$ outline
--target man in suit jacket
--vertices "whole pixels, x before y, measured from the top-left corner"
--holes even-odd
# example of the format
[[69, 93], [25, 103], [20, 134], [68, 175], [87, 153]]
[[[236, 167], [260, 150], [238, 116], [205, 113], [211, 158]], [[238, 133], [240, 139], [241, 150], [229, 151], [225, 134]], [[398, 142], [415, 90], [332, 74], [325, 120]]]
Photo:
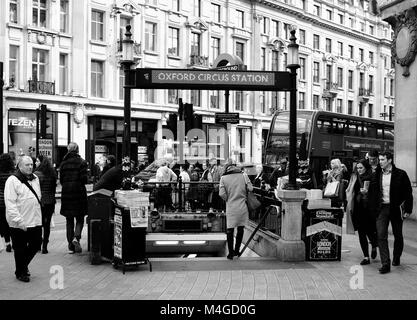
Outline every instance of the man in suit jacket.
[[[381, 274], [390, 272], [390, 266], [391, 262], [388, 244], [388, 230], [389, 222], [391, 222], [394, 238], [394, 245], [392, 266], [400, 266], [400, 259], [403, 249], [404, 243], [402, 231], [403, 218], [407, 217], [412, 213], [413, 205], [413, 198], [411, 184], [408, 176], [406, 172], [396, 167], [393, 163], [393, 155], [389, 152], [384, 152], [379, 155], [379, 162], [382, 169], [376, 171], [373, 175], [369, 190], [369, 197], [370, 209], [375, 211], [377, 218], [376, 224], [377, 228], [378, 243], [381, 259], [382, 266], [379, 270]], [[400, 205], [404, 203], [404, 212], [403, 217], [401, 214]]]

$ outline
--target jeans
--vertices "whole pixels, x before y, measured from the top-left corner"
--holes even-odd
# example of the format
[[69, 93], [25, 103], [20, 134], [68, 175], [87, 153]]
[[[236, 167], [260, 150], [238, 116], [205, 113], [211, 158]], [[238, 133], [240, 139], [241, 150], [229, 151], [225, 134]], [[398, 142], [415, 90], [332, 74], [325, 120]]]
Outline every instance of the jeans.
[[[83, 227], [84, 223], [84, 216], [79, 216], [75, 217], [66, 217], [66, 234], [68, 243], [71, 244], [74, 238], [75, 238], [79, 241], [80, 241]], [[75, 226], [75, 230], [74, 227], [74, 218], [76, 221]]]
[[42, 240], [42, 226], [37, 226], [35, 227], [29, 228], [25, 231], [21, 229], [17, 228], [10, 228], [10, 232], [12, 240], [16, 268], [15, 275], [20, 276], [26, 273], [29, 264], [40, 248]]
[[389, 265], [391, 261], [390, 256], [388, 244], [388, 230], [389, 222], [391, 222], [392, 229], [394, 237], [394, 243], [393, 258], [400, 258], [403, 250], [404, 242], [402, 232], [402, 226], [403, 222], [400, 217], [390, 215], [390, 210], [389, 205], [383, 204], [381, 211], [378, 216], [376, 222], [378, 242], [381, 260], [382, 265]]
[[53, 213], [54, 213], [55, 208], [55, 204], [47, 204], [42, 207], [42, 217], [43, 237], [43, 244], [45, 245], [49, 242], [50, 230], [50, 225]]

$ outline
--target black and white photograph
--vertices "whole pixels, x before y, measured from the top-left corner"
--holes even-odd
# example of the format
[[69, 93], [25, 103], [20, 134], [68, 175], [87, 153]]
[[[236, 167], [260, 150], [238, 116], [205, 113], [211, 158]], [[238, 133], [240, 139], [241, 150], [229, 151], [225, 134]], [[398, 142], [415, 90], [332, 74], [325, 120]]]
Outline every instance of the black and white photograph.
[[0, 0], [0, 242], [0, 300], [6, 309], [12, 301], [103, 302], [95, 310], [106, 311], [105, 301], [135, 302], [133, 310], [146, 309], [150, 319], [266, 319], [286, 305], [293, 315], [332, 304], [338, 314], [350, 307], [339, 303], [378, 302], [379, 313], [387, 301], [410, 302], [417, 299], [417, 61], [417, 1], [405, 0]]

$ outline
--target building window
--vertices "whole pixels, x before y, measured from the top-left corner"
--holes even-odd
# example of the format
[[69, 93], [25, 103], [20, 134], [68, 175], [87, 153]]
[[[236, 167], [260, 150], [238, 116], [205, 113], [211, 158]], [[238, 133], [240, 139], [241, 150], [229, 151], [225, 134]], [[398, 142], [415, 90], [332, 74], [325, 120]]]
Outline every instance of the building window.
[[332, 11], [328, 9], [327, 11], [326, 9], [327, 13], [327, 19], [329, 20], [333, 20], [333, 14], [332, 16], [333, 12]]
[[392, 97], [396, 96], [395, 95], [394, 89], [395, 91], [394, 83], [394, 79], [390, 79], [390, 96]]
[[171, 2], [171, 10], [174, 11], [179, 12], [180, 10], [180, 0], [170, 0]]
[[154, 103], [156, 102], [155, 97], [155, 90], [153, 89], [145, 89], [145, 102], [148, 103]]
[[286, 53], [284, 53], [283, 56], [283, 64], [284, 70], [286, 69], [287, 65], [288, 58], [288, 54]]
[[353, 30], [355, 27], [355, 20], [353, 18], [349, 18], [350, 24], [350, 26]]
[[32, 0], [32, 22], [34, 26], [41, 27], [46, 27], [47, 15], [47, 1], [45, 0]]
[[318, 110], [319, 108], [319, 95], [313, 95], [313, 110]]
[[314, 5], [313, 10], [313, 14], [317, 16], [320, 16], [320, 6], [316, 5]]
[[103, 41], [104, 39], [104, 16], [103, 12], [92, 10], [92, 19], [91, 24], [92, 32], [91, 39], [94, 40]]
[[365, 31], [365, 23], [364, 22], [360, 22], [360, 31], [363, 32]]
[[373, 35], [374, 35], [374, 26], [370, 25], [369, 28], [370, 34]]
[[48, 55], [48, 51], [39, 49], [32, 48], [32, 80], [37, 81], [46, 81], [47, 77]]
[[331, 53], [332, 51], [332, 40], [328, 38], [326, 38], [326, 52]]
[[350, 70], [348, 72], [348, 89], [353, 90], [353, 72], [354, 71]]
[[374, 53], [371, 51], [369, 51], [369, 60], [370, 64], [373, 64], [374, 62]]
[[201, 17], [201, 1], [203, 0], [194, 0], [194, 16]]
[[333, 74], [332, 65], [327, 64], [326, 67], [326, 75], [327, 81], [332, 82], [333, 77], [332, 76]]
[[91, 95], [94, 97], [104, 97], [103, 88], [104, 87], [103, 83], [104, 79], [104, 64], [102, 61], [98, 61], [92, 60], [91, 63]]
[[260, 112], [264, 114], [266, 113], [266, 107], [265, 102], [266, 98], [265, 96], [265, 92], [262, 92], [260, 95]]
[[201, 106], [201, 91], [199, 90], [191, 90], [190, 98], [191, 102], [194, 106], [199, 107]]
[[368, 116], [369, 118], [373, 118], [373, 104], [368, 104]]
[[266, 70], [266, 50], [265, 48], [261, 48], [261, 70], [264, 71]]
[[359, 83], [359, 87], [360, 89], [364, 89], [364, 73], [360, 72]]
[[238, 111], [244, 111], [244, 99], [243, 91], [236, 91], [235, 94], [235, 110]]
[[68, 92], [68, 55], [66, 54], [60, 54], [59, 57], [59, 80], [60, 78], [59, 87], [59, 93], [65, 96]]
[[303, 92], [299, 92], [299, 103], [298, 108], [301, 109], [305, 109], [305, 93]]
[[386, 98], [387, 94], [387, 78], [384, 77], [384, 86], [383, 84], [384, 90], [383, 88], [384, 92], [384, 95]]
[[361, 48], [359, 48], [359, 54], [361, 63], [362, 62], [364, 61], [364, 50]]
[[271, 93], [271, 102], [272, 108], [270, 108], [271, 113], [272, 113], [277, 110], [278, 110], [278, 102], [279, 96], [278, 92], [275, 92], [275, 91]]
[[271, 66], [271, 70], [274, 71], [278, 71], [279, 69], [279, 52], [275, 50], [272, 50]]
[[210, 91], [210, 108], [217, 109], [219, 109], [220, 103], [219, 95], [219, 91], [217, 90], [213, 91]]
[[290, 24], [285, 23], [283, 24], [284, 32], [285, 39], [289, 39], [290, 31], [291, 27]]
[[343, 55], [343, 44], [342, 42], [338, 42], [338, 55], [342, 57]]
[[301, 29], [299, 29], [299, 44], [301, 44], [305, 45], [305, 30]]
[[68, 27], [69, 19], [69, 1], [67, 0], [60, 0], [60, 32], [67, 33], [68, 33], [68, 31], [69, 25]]
[[244, 28], [245, 27], [244, 22], [244, 12], [240, 10], [236, 10], [236, 26], [240, 28]]
[[19, 71], [19, 48], [18, 46], [10, 45], [9, 50], [10, 50], [9, 55], [9, 86], [14, 87], [18, 87], [19, 85], [19, 77], [18, 79]]
[[240, 57], [243, 62], [244, 60], [244, 54], [245, 44], [241, 42], [238, 42], [237, 40], [236, 45], [236, 50], [235, 54], [239, 57]]
[[320, 73], [320, 63], [318, 62], [314, 62], [313, 65], [313, 82], [315, 83], [319, 83]]
[[119, 100], [123, 100], [124, 98], [124, 91], [125, 77], [125, 73], [123, 69], [121, 67], [119, 70]]
[[364, 111], [363, 113], [364, 106], [362, 102], [360, 102], [359, 105], [359, 116], [363, 117], [364, 115]]
[[179, 94], [179, 90], [175, 89], [168, 89], [168, 103], [171, 104], [177, 104], [178, 102]]
[[373, 75], [369, 75], [369, 84], [368, 82], [369, 87], [368, 87], [370, 95], [371, 94], [373, 94], [373, 88], [374, 84]]
[[306, 59], [301, 57], [299, 58], [300, 68], [300, 74], [299, 78], [302, 80], [305, 80], [306, 68]]
[[220, 5], [213, 3], [211, 4], [212, 10], [212, 18], [214, 22], [220, 23], [221, 21], [221, 9]]
[[269, 19], [267, 17], [263, 17], [263, 33], [266, 34], [268, 33]]
[[343, 113], [342, 107], [343, 105], [343, 100], [341, 99], [337, 99], [336, 110], [336, 112], [341, 113]]
[[354, 58], [353, 47], [352, 45], [348, 45], [348, 55], [350, 59], [353, 59]]
[[324, 98], [325, 110], [330, 112], [332, 111], [331, 108], [331, 100], [328, 98], [326, 98], [325, 100]]
[[[220, 53], [220, 39], [215, 37], [212, 37], [211, 40], [211, 64], [213, 64], [214, 60], [217, 58]], [[217, 66], [212, 66], [215, 67]]]
[[18, 0], [10, 0], [9, 5], [9, 22], [14, 23], [18, 23], [19, 21], [18, 8], [18, 4], [19, 4]]
[[307, 8], [306, 4], [306, 0], [301, 0], [301, 6], [303, 10], [306, 10]]
[[319, 50], [320, 48], [320, 39], [319, 35], [314, 34], [313, 37], [313, 48]]
[[200, 38], [201, 40], [201, 35], [198, 33], [192, 33], [191, 36], [191, 55], [194, 56], [200, 56], [201, 44]]
[[145, 50], [154, 51], [156, 51], [156, 47], [157, 27], [156, 23], [149, 22], [145, 22]]
[[171, 55], [178, 56], [179, 54], [179, 29], [171, 27], [169, 27], [168, 36], [168, 54]]
[[344, 16], [341, 14], [337, 15], [339, 16], [339, 22], [342, 26], [344, 23]]
[[279, 22], [275, 20], [272, 20], [272, 31], [271, 29], [273, 36], [278, 37], [279, 37]]
[[238, 128], [240, 127], [236, 128], [236, 146], [238, 146], [238, 157], [237, 162], [242, 163], [249, 163], [251, 159], [250, 147], [249, 149], [247, 149], [251, 144], [251, 130], [248, 128]]
[[343, 68], [338, 68], [337, 71], [337, 77], [338, 87], [341, 88], [343, 87]]
[[353, 115], [353, 101], [349, 100], [348, 103], [348, 113], [349, 115]]

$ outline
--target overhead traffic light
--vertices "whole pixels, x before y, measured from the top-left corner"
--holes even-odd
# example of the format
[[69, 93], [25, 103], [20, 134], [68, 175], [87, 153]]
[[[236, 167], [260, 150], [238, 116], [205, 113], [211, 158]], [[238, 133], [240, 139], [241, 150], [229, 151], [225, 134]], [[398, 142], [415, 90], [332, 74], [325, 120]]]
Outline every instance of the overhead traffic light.
[[49, 119], [49, 117], [47, 115], [47, 107], [45, 104], [41, 104], [40, 107], [40, 138], [45, 138], [47, 133], [47, 128], [50, 127], [47, 123], [47, 122]]

